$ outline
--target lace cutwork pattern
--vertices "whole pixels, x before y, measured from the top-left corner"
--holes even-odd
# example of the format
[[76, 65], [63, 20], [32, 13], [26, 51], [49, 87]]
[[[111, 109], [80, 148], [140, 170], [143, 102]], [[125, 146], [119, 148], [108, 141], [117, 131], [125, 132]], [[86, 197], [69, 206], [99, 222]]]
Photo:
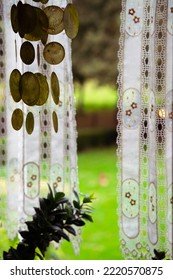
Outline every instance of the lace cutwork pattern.
[[0, 187], [0, 227], [2, 226], [2, 222], [1, 219], [4, 218], [4, 200], [5, 186], [5, 182], [4, 178], [6, 174], [6, 170], [5, 169], [7, 152], [6, 147], [6, 136], [5, 138], [6, 132], [6, 120], [5, 116], [6, 112], [5, 107], [4, 86], [5, 71], [4, 64], [4, 58], [5, 54], [4, 49], [4, 36], [3, 15], [3, 4], [1, 0], [0, 5]]
[[118, 209], [120, 233], [120, 238], [122, 253], [125, 259], [151, 259], [154, 248], [166, 251], [168, 257], [172, 257], [172, 208], [173, 204], [172, 183], [172, 112], [173, 108], [172, 99], [172, 57], [173, 1], [149, 0], [142, 1], [122, 0], [122, 6], [120, 36], [119, 65], [118, 91], [119, 89], [117, 140], [118, 147], [117, 151], [118, 161], [117, 165], [118, 197]]

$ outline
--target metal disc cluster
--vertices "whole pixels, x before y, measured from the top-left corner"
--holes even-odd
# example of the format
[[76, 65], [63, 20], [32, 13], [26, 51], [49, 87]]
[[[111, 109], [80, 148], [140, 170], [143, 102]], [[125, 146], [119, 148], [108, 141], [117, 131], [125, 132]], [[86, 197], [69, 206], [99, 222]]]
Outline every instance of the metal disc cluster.
[[[26, 3], [24, 5], [20, 0], [17, 5], [13, 4], [11, 8], [11, 25], [14, 32], [19, 34], [20, 37], [24, 39], [20, 49], [20, 57], [23, 63], [30, 66], [35, 60], [35, 49], [32, 42], [37, 41], [41, 41], [44, 46], [43, 52], [43, 56], [47, 64], [56, 65], [62, 62], [65, 56], [65, 48], [58, 42], [53, 42], [47, 43], [48, 36], [54, 35], [58, 34], [64, 30], [67, 36], [71, 39], [75, 38], [78, 32], [79, 26], [79, 22], [77, 10], [73, 4], [69, 4], [64, 8], [55, 5], [43, 6], [43, 9], [36, 7]], [[33, 73], [29, 71], [22, 74], [18, 69], [14, 69], [11, 73], [9, 80], [11, 95], [15, 103], [17, 103], [21, 101], [28, 106], [41, 106], [45, 104], [49, 96], [49, 88], [46, 75], [45, 77], [42, 73]], [[50, 82], [52, 96], [54, 103], [58, 106], [60, 92], [59, 81], [55, 71], [51, 75], [51, 84]], [[12, 115], [11, 122], [14, 129], [18, 130], [22, 127], [24, 120], [24, 115], [21, 109], [15, 109]], [[30, 111], [26, 118], [26, 130], [28, 134], [32, 134], [34, 127], [34, 116]], [[55, 110], [52, 114], [52, 119], [55, 132], [58, 132], [58, 118]], [[47, 4], [50, 0], [33, 0], [33, 2], [42, 3], [43, 5]]]

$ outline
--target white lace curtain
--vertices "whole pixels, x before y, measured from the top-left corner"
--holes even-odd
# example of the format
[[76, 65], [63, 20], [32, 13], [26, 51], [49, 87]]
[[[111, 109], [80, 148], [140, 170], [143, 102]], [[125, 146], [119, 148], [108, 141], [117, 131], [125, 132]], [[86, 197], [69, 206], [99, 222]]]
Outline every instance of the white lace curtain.
[[[0, 202], [0, 215], [5, 217], [5, 225], [9, 238], [13, 239], [16, 236], [18, 229], [23, 229], [25, 220], [29, 218], [34, 212], [33, 207], [38, 204], [38, 198], [48, 192], [47, 183], [58, 191], [64, 191], [69, 198], [73, 200], [73, 190], [78, 191], [77, 166], [76, 139], [76, 129], [73, 86], [71, 67], [71, 41], [66, 35], [64, 30], [57, 34], [49, 34], [47, 43], [56, 42], [61, 44], [65, 51], [65, 56], [61, 63], [56, 65], [53, 63], [49, 64], [44, 58], [43, 53], [44, 46], [41, 41], [35, 41], [31, 42], [34, 48], [35, 56], [35, 60], [29, 65], [22, 62], [20, 50], [22, 45], [28, 39], [19, 37], [19, 34], [14, 32], [15, 26], [15, 21], [13, 22], [14, 26], [11, 25], [10, 12], [13, 4], [17, 5], [19, 1], [16, 0], [0, 1], [0, 106], [0, 197], [2, 198]], [[21, 75], [27, 72], [37, 73], [38, 72], [46, 76], [49, 88], [49, 95], [46, 103], [41, 106], [29, 106], [21, 100], [14, 101], [11, 94], [9, 84], [10, 75], [14, 69], [20, 70]], [[71, 1], [65, 0], [55, 1], [57, 0], [43, 1], [47, 4], [43, 5], [38, 1], [27, 0], [22, 2], [42, 9], [52, 5], [57, 5], [62, 9], [61, 13]], [[18, 130], [13, 129], [12, 122], [12, 117], [13, 113], [17, 108], [23, 111], [23, 126]], [[54, 71], [55, 84], [57, 82], [55, 75], [59, 78], [60, 94], [59, 100], [54, 100], [53, 95], [51, 97], [51, 76]], [[30, 114], [30, 118], [34, 118], [34, 131], [30, 126], [29, 135], [25, 126], [28, 113]], [[73, 244], [76, 252], [78, 251], [80, 239], [79, 237], [73, 239]], [[5, 191], [7, 192], [7, 201], [6, 210], [4, 210], [4, 204], [3, 200]], [[14, 126], [18, 126], [18, 122], [14, 121]], [[41, 84], [45, 81], [41, 80]]]
[[118, 187], [119, 217], [121, 247], [123, 255], [125, 259], [150, 259], [153, 255], [153, 249], [161, 250], [166, 252], [167, 257], [173, 258], [173, 188], [172, 175], [173, 171], [172, 166], [172, 130], [173, 108], [172, 98], [173, 92], [173, 0], [122, 0], [121, 27], [120, 47], [119, 56], [119, 78], [118, 129]]

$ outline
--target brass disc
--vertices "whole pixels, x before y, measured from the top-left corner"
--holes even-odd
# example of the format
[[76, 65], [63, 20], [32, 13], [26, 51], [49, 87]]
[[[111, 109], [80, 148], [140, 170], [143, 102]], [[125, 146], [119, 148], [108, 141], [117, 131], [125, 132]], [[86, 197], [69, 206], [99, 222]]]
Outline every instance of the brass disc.
[[12, 115], [11, 122], [13, 128], [18, 131], [19, 130], [20, 130], [23, 124], [23, 112], [22, 110], [18, 108], [19, 109], [16, 109], [14, 110]]
[[15, 102], [19, 102], [21, 100], [21, 96], [19, 88], [20, 78], [21, 80], [21, 74], [18, 69], [14, 69], [11, 73], [9, 81], [11, 94], [13, 99]]
[[55, 111], [53, 111], [52, 116], [54, 129], [57, 134], [58, 131], [58, 119], [57, 115]]
[[40, 94], [40, 87], [39, 82], [37, 78], [33, 73], [29, 72], [25, 72], [21, 77], [20, 81], [19, 88], [22, 98], [23, 102], [27, 105], [31, 106], [36, 105], [37, 102], [39, 98]]
[[26, 127], [26, 130], [29, 135], [32, 134], [32, 133], [34, 129], [34, 117], [32, 112], [30, 112], [27, 114], [26, 121], [26, 125], [25, 123]]
[[48, 98], [49, 94], [49, 89], [47, 79], [45, 75], [44, 77], [44, 75], [40, 73], [36, 73], [35, 75], [37, 78], [39, 82], [40, 88], [40, 95], [38, 100], [36, 104], [36, 105], [40, 106], [45, 104]]
[[59, 101], [60, 92], [59, 81], [57, 76], [55, 72], [52, 72], [51, 77], [51, 85], [52, 97], [54, 101], [55, 104], [58, 105]]
[[35, 13], [36, 11], [37, 19], [36, 24], [34, 29], [31, 33], [25, 34], [24, 38], [30, 41], [37, 41], [41, 40], [43, 44], [46, 44], [48, 35], [47, 31], [49, 24], [48, 18], [47, 17], [43, 10], [37, 7], [34, 7]]
[[[59, 30], [61, 30], [62, 26], [63, 16], [63, 11], [60, 7], [56, 6], [52, 6], [54, 5], [46, 7], [44, 10], [43, 10], [47, 16], [49, 21], [48, 34], [50, 34], [54, 35], [60, 33]], [[62, 25], [61, 26], [61, 27], [58, 26]]]
[[50, 64], [54, 65], [58, 64], [64, 59], [65, 55], [65, 51], [63, 46], [59, 43], [55, 42], [50, 42], [52, 43], [48, 43], [45, 47], [43, 53], [44, 59]]
[[19, 26], [19, 35], [23, 38], [25, 34], [30, 33], [34, 30], [37, 22], [37, 16], [34, 7], [28, 4], [23, 4], [20, 0], [17, 5], [18, 18]]
[[23, 62], [28, 65], [32, 64], [35, 58], [35, 50], [33, 46], [30, 42], [27, 41], [23, 43], [20, 50], [20, 55]]
[[69, 38], [74, 39], [77, 35], [79, 27], [79, 20], [78, 13], [76, 7], [72, 4], [68, 4], [65, 9], [64, 12], [64, 27], [66, 34]]
[[11, 8], [11, 24], [14, 32], [17, 33], [19, 30], [18, 14], [18, 10], [16, 5], [14, 3]]
[[44, 4], [48, 3], [49, 0], [41, 0], [41, 3]]

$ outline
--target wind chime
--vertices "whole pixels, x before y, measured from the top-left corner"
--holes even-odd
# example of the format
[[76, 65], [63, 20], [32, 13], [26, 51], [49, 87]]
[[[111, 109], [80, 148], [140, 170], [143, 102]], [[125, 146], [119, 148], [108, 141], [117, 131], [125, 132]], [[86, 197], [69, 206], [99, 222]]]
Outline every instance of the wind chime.
[[119, 81], [118, 126], [118, 191], [120, 236], [122, 253], [125, 259], [151, 259], [154, 249], [165, 251], [168, 258], [173, 258], [173, 212], [172, 149], [173, 87], [173, 1], [151, 0], [122, 0], [121, 27], [120, 47], [119, 56]]
[[[48, 191], [47, 184], [59, 191], [64, 191], [72, 200], [74, 191], [78, 191], [76, 143], [76, 127], [72, 76], [71, 67], [71, 39], [76, 37], [78, 30], [78, 16], [75, 6], [68, 0], [57, 1], [53, 0], [34, 0], [18, 1], [10, 0], [0, 2], [0, 100], [0, 179], [1, 187], [0, 194], [7, 190], [7, 199], [5, 225], [9, 238], [13, 239], [19, 229], [23, 229], [24, 223], [34, 212], [33, 207], [38, 204], [38, 198]], [[76, 253], [79, 248], [80, 239], [79, 235], [72, 240]], [[3, 200], [1, 200], [0, 215], [4, 212]]]

